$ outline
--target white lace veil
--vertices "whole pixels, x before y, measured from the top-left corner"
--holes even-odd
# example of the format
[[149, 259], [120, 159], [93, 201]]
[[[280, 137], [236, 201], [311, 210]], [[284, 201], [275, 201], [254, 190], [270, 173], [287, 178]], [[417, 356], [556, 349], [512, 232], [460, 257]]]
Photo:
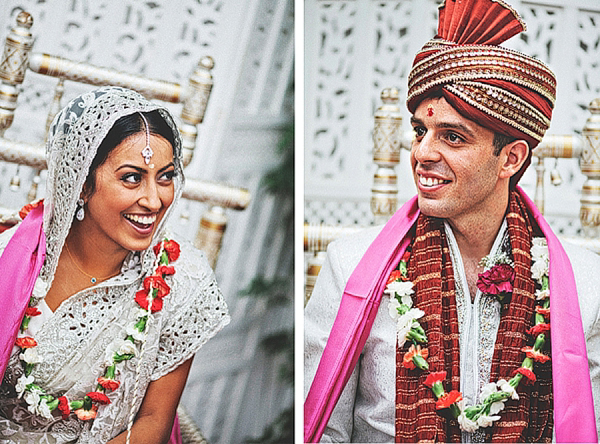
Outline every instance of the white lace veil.
[[[153, 246], [164, 233], [165, 224], [182, 192], [184, 181], [180, 136], [173, 118], [167, 109], [149, 101], [136, 92], [118, 87], [103, 87], [82, 95], [74, 99], [57, 114], [50, 127], [46, 149], [48, 168], [46, 195], [44, 202], [44, 229], [47, 241], [47, 256], [41, 274], [47, 285], [51, 285], [61, 251], [75, 215], [77, 204], [91, 165], [99, 146], [115, 122], [121, 117], [138, 112], [146, 112], [158, 110], [173, 132], [174, 144], [173, 148], [175, 172], [175, 195], [173, 203], [168, 209], [154, 235]], [[142, 253], [142, 269], [143, 275], [151, 271], [153, 259], [151, 255], [146, 255], [149, 249]]]

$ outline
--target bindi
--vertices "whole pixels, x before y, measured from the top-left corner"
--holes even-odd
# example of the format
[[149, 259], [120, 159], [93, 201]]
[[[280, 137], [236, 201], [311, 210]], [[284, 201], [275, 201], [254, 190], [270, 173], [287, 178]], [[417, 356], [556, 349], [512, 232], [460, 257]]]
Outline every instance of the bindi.
[[427, 107], [427, 115], [430, 117], [434, 115], [434, 112], [432, 104], [429, 104]]

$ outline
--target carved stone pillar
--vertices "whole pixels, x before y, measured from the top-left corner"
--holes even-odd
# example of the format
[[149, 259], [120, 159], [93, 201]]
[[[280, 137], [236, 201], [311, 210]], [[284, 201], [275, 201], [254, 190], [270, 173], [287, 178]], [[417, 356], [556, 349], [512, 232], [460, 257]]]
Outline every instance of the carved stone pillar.
[[596, 238], [600, 236], [600, 98], [596, 98], [590, 103], [589, 108], [591, 115], [587, 120], [583, 130], [583, 150], [580, 165], [582, 173], [587, 177], [582, 189], [580, 219], [585, 237]]
[[398, 103], [399, 92], [397, 88], [385, 88], [380, 95], [383, 103], [377, 110], [374, 117], [374, 128], [373, 139], [374, 143], [373, 156], [374, 162], [378, 167], [374, 175], [374, 181], [372, 189], [371, 206], [376, 224], [385, 223], [397, 208], [397, 196], [398, 192], [397, 177], [394, 167], [400, 162], [401, 131], [400, 131], [402, 120]]
[[180, 126], [180, 131], [182, 136], [183, 148], [183, 162], [186, 167], [189, 164], [193, 156], [193, 151], [196, 145], [197, 131], [197, 125], [203, 121], [213, 84], [213, 79], [211, 71], [214, 67], [214, 62], [211, 57], [206, 56], [201, 59], [192, 75], [191, 74], [185, 96], [184, 104], [181, 115], [182, 124]]
[[5, 41], [4, 51], [0, 64], [0, 78], [1, 82], [0, 89], [0, 136], [2, 136], [7, 128], [12, 124], [18, 96], [18, 85], [22, 84], [28, 64], [29, 54], [33, 45], [33, 39], [30, 29], [33, 23], [33, 17], [28, 13], [23, 11], [18, 14], [15, 27], [10, 32]]

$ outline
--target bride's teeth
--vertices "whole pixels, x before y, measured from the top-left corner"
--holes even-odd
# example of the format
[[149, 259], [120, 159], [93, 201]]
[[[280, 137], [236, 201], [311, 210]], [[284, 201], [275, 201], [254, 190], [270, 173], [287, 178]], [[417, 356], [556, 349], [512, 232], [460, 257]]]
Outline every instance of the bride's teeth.
[[152, 224], [156, 220], [156, 216], [146, 216], [130, 215], [126, 215], [127, 218], [137, 223], [143, 224], [146, 225]]

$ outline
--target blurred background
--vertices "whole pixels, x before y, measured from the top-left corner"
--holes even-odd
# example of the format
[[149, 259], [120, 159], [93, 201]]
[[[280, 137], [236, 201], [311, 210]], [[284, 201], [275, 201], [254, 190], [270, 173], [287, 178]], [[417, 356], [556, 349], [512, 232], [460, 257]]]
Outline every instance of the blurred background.
[[[401, 132], [410, 132], [409, 114], [405, 106], [408, 74], [415, 54], [437, 32], [437, 10], [440, 0], [390, 0], [376, 1], [342, 0], [338, 1], [306, 0], [305, 5], [305, 175], [305, 221], [313, 224], [348, 225], [369, 225], [373, 223], [370, 201], [377, 166], [373, 162], [373, 115], [381, 104], [380, 93], [384, 87], [397, 87], [399, 91], [399, 108], [402, 119]], [[549, 134], [574, 135], [582, 142], [583, 127], [591, 114], [587, 107], [594, 98], [600, 98], [600, 2], [596, 0], [507, 0], [526, 22], [528, 30], [507, 41], [505, 46], [533, 55], [548, 64], [556, 74], [558, 81], [557, 99]], [[566, 236], [578, 236], [583, 232], [579, 218], [582, 187], [586, 179], [579, 166], [581, 161], [591, 166], [597, 179], [600, 159], [600, 139], [596, 136], [586, 140], [577, 158], [542, 158], [545, 169], [545, 215], [555, 231]], [[409, 151], [402, 148], [397, 168], [399, 205], [416, 194], [409, 163]], [[533, 199], [537, 177], [535, 160], [521, 181], [522, 186]], [[559, 171], [562, 185], [550, 186], [560, 182], [554, 170]]]
[[[34, 52], [44, 52], [82, 62], [187, 85], [189, 78], [202, 56], [211, 56], [216, 64], [212, 70], [214, 84], [205, 117], [200, 127], [193, 160], [185, 170], [187, 178], [219, 182], [248, 190], [252, 199], [243, 211], [226, 210], [227, 226], [215, 271], [232, 317], [232, 323], [204, 346], [196, 356], [181, 402], [210, 443], [290, 442], [293, 431], [293, 229], [294, 5], [292, 0], [71, 0], [67, 1], [3, 0], [0, 9], [0, 27], [2, 43], [22, 9], [33, 15]], [[43, 142], [46, 118], [53, 97], [56, 80], [28, 71], [20, 90], [14, 122], [5, 134], [5, 138], [38, 144]], [[36, 172], [28, 167], [0, 162], [0, 207], [16, 210], [25, 204]], [[171, 223], [171, 231], [194, 242], [206, 204], [183, 199]], [[92, 87], [66, 80], [62, 104]], [[41, 173], [38, 196], [43, 196], [45, 172]], [[181, 108], [167, 103], [178, 116]]]

